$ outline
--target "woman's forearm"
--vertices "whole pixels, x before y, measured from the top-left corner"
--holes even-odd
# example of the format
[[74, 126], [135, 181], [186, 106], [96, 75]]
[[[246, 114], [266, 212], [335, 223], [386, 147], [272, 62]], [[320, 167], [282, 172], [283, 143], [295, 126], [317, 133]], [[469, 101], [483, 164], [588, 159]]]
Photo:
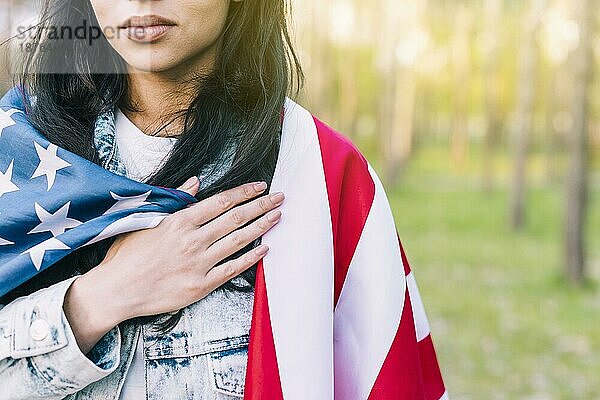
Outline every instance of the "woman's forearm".
[[124, 319], [118, 305], [119, 301], [119, 294], [113, 294], [110, 288], [102, 283], [97, 269], [93, 269], [75, 280], [66, 293], [63, 310], [82, 353], [87, 354], [104, 335]]

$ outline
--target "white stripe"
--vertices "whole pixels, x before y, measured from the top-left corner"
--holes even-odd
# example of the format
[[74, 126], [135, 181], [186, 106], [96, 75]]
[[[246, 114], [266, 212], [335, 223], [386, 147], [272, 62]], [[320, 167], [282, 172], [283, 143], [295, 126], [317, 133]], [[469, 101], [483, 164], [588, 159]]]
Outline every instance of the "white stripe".
[[421, 298], [415, 278], [414, 277], [412, 270], [406, 278], [413, 312], [417, 340], [418, 342], [427, 337], [430, 333], [430, 328], [424, 307]]
[[281, 146], [270, 192], [283, 191], [286, 198], [280, 207], [282, 214], [280, 222], [263, 236], [262, 242], [268, 245], [270, 250], [263, 259], [269, 309], [283, 395], [286, 400], [333, 399], [333, 251], [331, 218], [319, 143], [315, 124], [312, 115], [299, 105], [286, 98]]
[[391, 346], [400, 323], [403, 307], [406, 288], [406, 281], [393, 216], [383, 187], [376, 173], [369, 164], [369, 171], [375, 184], [375, 196], [349, 268], [335, 311], [334, 322], [335, 398], [342, 400], [350, 399], [355, 400], [367, 399]]
[[447, 391], [446, 391], [439, 400], [449, 400], [449, 396]]
[[112, 223], [106, 227], [104, 229], [101, 233], [83, 245], [87, 245], [98, 242], [106, 238], [114, 236], [122, 233], [135, 231], [136, 230], [153, 228], [157, 226], [165, 217], [169, 215], [168, 213], [152, 212], [143, 212], [131, 214]]
[[11, 116], [15, 113], [20, 113], [24, 115], [25, 115], [22, 110], [17, 109], [13, 108], [12, 108], [7, 111], [6, 112], [7, 115]]

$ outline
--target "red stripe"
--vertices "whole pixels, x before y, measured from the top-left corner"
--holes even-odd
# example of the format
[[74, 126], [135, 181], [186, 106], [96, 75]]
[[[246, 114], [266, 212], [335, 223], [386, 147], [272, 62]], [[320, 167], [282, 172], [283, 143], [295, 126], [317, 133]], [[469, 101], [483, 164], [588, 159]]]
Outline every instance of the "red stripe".
[[248, 357], [245, 381], [244, 400], [281, 400], [283, 397], [271, 324], [262, 258], [258, 264], [257, 268], [252, 321], [250, 331], [250, 340], [248, 352]]
[[[438, 400], [445, 393], [445, 388], [432, 341], [430, 335], [417, 343], [414, 319], [410, 297], [410, 293], [407, 285], [403, 312], [399, 328], [370, 394], [369, 400]], [[411, 271], [410, 266], [397, 232], [405, 274], [408, 275]]]
[[[443, 381], [431, 335], [429, 335], [418, 342], [418, 346], [425, 394], [425, 399], [430, 400], [437, 400], [445, 393], [445, 387]], [[402, 244], [397, 233], [403, 263], [406, 277], [412, 271]]]
[[430, 400], [439, 400], [444, 393], [445, 389], [434, 346], [431, 335], [429, 335], [422, 339], [418, 344], [421, 367], [423, 378], [425, 395], [425, 399]]
[[[429, 335], [418, 342], [418, 347], [422, 374], [424, 387], [425, 399], [430, 400], [438, 400], [445, 392], [445, 387], [443, 381], [431, 335]], [[399, 237], [398, 238], [406, 277], [411, 271], [409, 262]]]
[[407, 286], [402, 316], [398, 330], [378, 376], [368, 398], [370, 400], [425, 400], [423, 378], [421, 372], [420, 359], [416, 339], [414, 322]]
[[367, 161], [351, 141], [315, 117], [313, 117], [317, 130], [324, 170], [332, 222], [334, 253], [334, 306], [337, 304], [352, 257], [356, 248], [374, 198], [375, 186], [367, 167]]
[[398, 234], [398, 232], [396, 232], [399, 245], [400, 246], [402, 261], [404, 268], [405, 276], [407, 276], [410, 274], [411, 270], [409, 262], [405, 252]]

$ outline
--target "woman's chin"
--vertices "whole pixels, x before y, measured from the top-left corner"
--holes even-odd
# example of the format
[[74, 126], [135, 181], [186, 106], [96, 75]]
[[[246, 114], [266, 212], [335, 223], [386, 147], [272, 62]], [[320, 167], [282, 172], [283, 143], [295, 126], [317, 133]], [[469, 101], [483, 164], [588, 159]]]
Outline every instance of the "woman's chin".
[[176, 67], [177, 63], [172, 61], [174, 57], [165, 57], [153, 55], [152, 57], [148, 57], [144, 58], [136, 57], [128, 59], [126, 57], [125, 59], [129, 67], [129, 73], [150, 73], [163, 72], [171, 69]]
[[131, 70], [130, 68], [129, 73], [155, 73], [164, 72], [171, 69], [163, 65], [156, 65], [152, 64], [150, 65], [146, 64], [138, 65], [131, 65], [130, 63]]
[[180, 54], [167, 53], [163, 54], [158, 54], [154, 51], [152, 54], [144, 55], [139, 53], [126, 58], [122, 56], [128, 65], [127, 69], [129, 73], [165, 73], [170, 71], [177, 76], [181, 76], [193, 65], [196, 72], [203, 72], [211, 70], [213, 67], [211, 60], [205, 60], [207, 53], [199, 53], [197, 57], [184, 57]]

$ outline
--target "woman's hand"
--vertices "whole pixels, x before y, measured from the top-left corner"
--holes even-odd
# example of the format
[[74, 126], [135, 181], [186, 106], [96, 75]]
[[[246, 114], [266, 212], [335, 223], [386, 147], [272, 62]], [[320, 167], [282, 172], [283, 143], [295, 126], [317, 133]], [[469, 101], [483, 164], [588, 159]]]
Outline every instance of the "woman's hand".
[[[283, 192], [261, 196], [243, 205], [239, 204], [257, 196], [266, 189], [266, 184], [248, 183], [220, 193], [166, 217], [157, 227], [120, 235], [110, 248], [104, 260], [95, 268], [75, 280], [67, 293], [64, 309], [82, 351], [87, 352], [109, 330], [123, 320], [139, 316], [160, 314], [177, 310], [198, 301], [220, 286], [256, 263], [268, 250], [267, 245], [261, 245], [237, 258], [215, 266], [221, 261], [261, 236], [279, 221], [282, 212], [274, 209], [283, 202]], [[194, 177], [187, 181], [180, 189], [192, 195], [198, 192], [198, 180]], [[256, 221], [241, 228], [245, 224], [258, 217]]]

